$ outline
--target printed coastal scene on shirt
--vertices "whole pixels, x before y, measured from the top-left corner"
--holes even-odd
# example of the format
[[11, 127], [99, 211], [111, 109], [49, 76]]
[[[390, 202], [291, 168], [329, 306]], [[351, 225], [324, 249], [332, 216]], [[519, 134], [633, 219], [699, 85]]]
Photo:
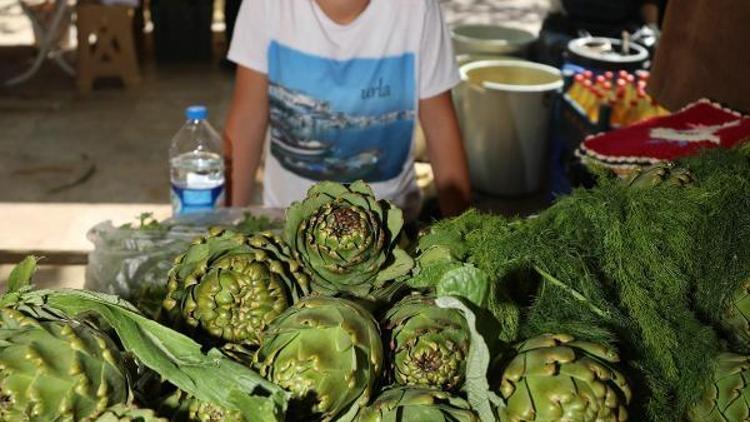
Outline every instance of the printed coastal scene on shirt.
[[270, 43], [268, 54], [268, 66], [271, 139], [270, 152], [284, 168], [302, 177], [317, 181], [326, 180], [350, 182], [360, 179], [372, 183], [388, 181], [400, 175], [410, 155], [412, 134], [415, 122], [415, 57], [413, 53], [381, 58], [356, 58], [348, 60], [337, 60], [305, 53], [274, 41]]

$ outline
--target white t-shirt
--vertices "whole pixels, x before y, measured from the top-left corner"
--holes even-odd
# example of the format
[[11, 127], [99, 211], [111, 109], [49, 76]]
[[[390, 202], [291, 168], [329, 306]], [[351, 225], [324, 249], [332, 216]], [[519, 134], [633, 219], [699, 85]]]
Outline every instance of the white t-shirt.
[[235, 63], [269, 75], [270, 140], [266, 147], [266, 159], [264, 201], [266, 206], [285, 207], [294, 201], [303, 199], [309, 187], [318, 181], [327, 180], [349, 183], [360, 179], [369, 183], [380, 198], [390, 199], [412, 216], [418, 210], [421, 199], [415, 178], [412, 142], [419, 101], [445, 92], [457, 84], [459, 79], [449, 35], [437, 0], [372, 0], [365, 10], [351, 24], [341, 25], [328, 18], [315, 0], [244, 0], [240, 10], [232, 43], [228, 56]]

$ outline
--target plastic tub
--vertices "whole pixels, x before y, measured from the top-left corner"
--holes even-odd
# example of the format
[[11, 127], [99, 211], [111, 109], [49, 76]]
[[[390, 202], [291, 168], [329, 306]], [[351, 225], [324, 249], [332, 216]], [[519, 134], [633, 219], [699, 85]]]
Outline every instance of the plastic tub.
[[518, 196], [536, 193], [543, 187], [548, 153], [548, 130], [554, 96], [562, 89], [563, 83], [561, 72], [556, 68], [531, 62], [516, 60], [489, 60], [467, 63], [460, 68], [463, 83], [457, 88], [458, 93], [457, 110], [465, 143], [474, 188], [488, 194], [502, 196]]
[[484, 25], [474, 24], [472, 25], [459, 25], [452, 28], [452, 36], [455, 49], [457, 54], [487, 54], [495, 56], [500, 55], [507, 55], [524, 56], [527, 52], [531, 44], [538, 38], [530, 32], [519, 29], [496, 25]]

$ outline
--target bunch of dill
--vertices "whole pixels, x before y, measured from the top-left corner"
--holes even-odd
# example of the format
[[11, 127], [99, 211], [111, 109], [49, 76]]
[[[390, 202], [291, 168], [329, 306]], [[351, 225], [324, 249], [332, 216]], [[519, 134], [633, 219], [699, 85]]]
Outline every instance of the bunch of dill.
[[625, 370], [635, 390], [633, 409], [637, 420], [678, 420], [711, 382], [715, 355], [724, 350], [747, 353], [723, 341], [717, 327], [723, 310], [734, 293], [750, 275], [750, 161], [741, 151], [714, 150], [679, 163], [692, 171], [698, 182], [685, 188], [664, 183], [652, 188], [631, 188], [614, 178], [602, 178], [595, 189], [576, 191], [534, 218], [519, 220], [470, 212], [458, 218], [437, 223], [432, 233], [443, 233], [454, 245], [458, 238], [466, 252], [466, 260], [492, 275], [504, 297], [511, 297], [523, 314], [516, 331], [501, 337], [519, 340], [544, 333], [567, 333], [581, 339], [608, 344], [619, 349]]

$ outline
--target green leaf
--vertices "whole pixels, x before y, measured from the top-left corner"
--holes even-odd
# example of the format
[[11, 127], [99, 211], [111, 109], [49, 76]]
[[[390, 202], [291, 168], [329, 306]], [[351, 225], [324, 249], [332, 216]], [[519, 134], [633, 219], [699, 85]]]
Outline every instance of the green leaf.
[[374, 193], [372, 189], [368, 184], [361, 180], [358, 180], [348, 186], [348, 190], [352, 192], [358, 193], [366, 196], [375, 197]]
[[464, 387], [469, 402], [480, 418], [481, 422], [495, 422], [496, 418], [492, 407], [502, 403], [502, 399], [491, 391], [487, 378], [491, 357], [489, 349], [484, 338], [477, 330], [477, 318], [473, 311], [458, 298], [447, 296], [436, 298], [436, 304], [442, 308], [459, 310], [464, 316], [471, 333], [471, 342], [466, 364], [466, 381]]
[[42, 290], [25, 293], [22, 298], [26, 303], [40, 300], [47, 306], [70, 315], [95, 313], [114, 329], [126, 350], [136, 356], [141, 363], [158, 373], [166, 380], [200, 400], [210, 402], [228, 409], [241, 411], [248, 421], [282, 422], [289, 394], [250, 369], [224, 356], [220, 351], [212, 350], [204, 355], [200, 345], [188, 337], [143, 316], [136, 312], [129, 306], [124, 306], [122, 300], [114, 296], [79, 290]]
[[391, 241], [397, 241], [402, 229], [404, 225], [404, 219], [402, 210], [387, 201], [381, 201], [383, 207], [386, 211], [386, 224], [390, 237]]
[[8, 293], [14, 293], [19, 292], [22, 288], [30, 286], [31, 280], [37, 269], [38, 258], [33, 256], [28, 256], [18, 264], [14, 268], [10, 274], [7, 284], [8, 284]]
[[447, 263], [457, 261], [449, 247], [442, 245], [435, 245], [423, 251], [419, 256], [418, 260], [420, 267], [427, 267], [431, 265], [442, 263]]
[[488, 275], [483, 271], [470, 264], [464, 264], [464, 265], [446, 272], [440, 279], [437, 284], [436, 289], [438, 296], [457, 296], [465, 298], [475, 305], [481, 307], [486, 307], [490, 288], [490, 280]]
[[294, 249], [296, 249], [297, 237], [300, 226], [303, 222], [318, 211], [325, 204], [332, 202], [332, 198], [319, 194], [318, 195], [306, 198], [303, 202], [294, 202], [285, 212], [285, 219], [284, 234], [286, 242]]
[[395, 248], [393, 251], [393, 262], [379, 272], [376, 278], [376, 283], [379, 283], [394, 280], [408, 273], [414, 266], [414, 261], [406, 252], [399, 248]]
[[306, 195], [308, 199], [314, 197], [318, 195], [323, 195], [332, 198], [336, 198], [350, 191], [345, 185], [335, 182], [328, 181], [324, 181], [316, 184], [311, 187], [308, 191]]

